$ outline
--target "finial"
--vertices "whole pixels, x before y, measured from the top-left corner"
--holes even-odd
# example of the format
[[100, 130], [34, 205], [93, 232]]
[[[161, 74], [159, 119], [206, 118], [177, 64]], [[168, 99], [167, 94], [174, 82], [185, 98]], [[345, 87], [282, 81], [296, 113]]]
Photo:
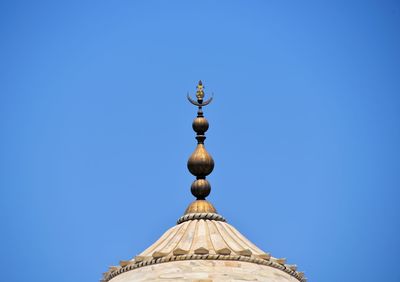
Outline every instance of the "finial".
[[205, 106], [211, 103], [213, 96], [211, 97], [207, 100], [203, 102], [204, 94], [204, 87], [202, 82], [201, 80], [198, 82], [196, 94], [197, 102], [195, 101], [187, 94], [187, 99], [188, 97], [189, 102], [196, 106], [198, 106], [201, 111], [201, 107]]
[[197, 99], [202, 101], [204, 97], [204, 92], [203, 87], [201, 79], [198, 83], [197, 88], [196, 95]]
[[189, 170], [197, 179], [191, 184], [191, 193], [198, 199], [189, 206], [185, 213], [194, 213], [198, 212], [205, 213], [203, 212], [217, 213], [213, 205], [204, 199], [210, 194], [211, 186], [206, 177], [213, 171], [214, 165], [214, 161], [204, 147], [204, 142], [206, 138], [205, 133], [209, 127], [209, 123], [203, 115], [202, 107], [206, 106], [212, 101], [212, 97], [203, 102], [204, 94], [204, 89], [201, 79], [197, 86], [196, 96], [197, 98], [197, 102], [191, 99], [189, 95], [187, 96], [190, 103], [194, 105], [198, 106], [197, 116], [192, 123], [192, 128], [196, 133], [197, 147], [190, 157], [187, 164]]

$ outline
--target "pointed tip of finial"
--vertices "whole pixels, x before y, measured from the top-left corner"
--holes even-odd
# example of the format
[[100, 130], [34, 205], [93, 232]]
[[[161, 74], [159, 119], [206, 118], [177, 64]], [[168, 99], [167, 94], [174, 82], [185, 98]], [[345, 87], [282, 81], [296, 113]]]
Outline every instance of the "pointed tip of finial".
[[204, 97], [204, 93], [202, 81], [200, 80], [197, 86], [196, 96], [198, 100], [199, 103], [201, 103]]
[[191, 98], [190, 99], [189, 92], [187, 96], [187, 97], [190, 103], [200, 108], [206, 106], [212, 102], [213, 98], [214, 97], [210, 97], [208, 100], [204, 101], [203, 100], [205, 95], [204, 91], [204, 87], [202, 82], [200, 79], [199, 82], [196, 88], [196, 95], [197, 101], [196, 101]]

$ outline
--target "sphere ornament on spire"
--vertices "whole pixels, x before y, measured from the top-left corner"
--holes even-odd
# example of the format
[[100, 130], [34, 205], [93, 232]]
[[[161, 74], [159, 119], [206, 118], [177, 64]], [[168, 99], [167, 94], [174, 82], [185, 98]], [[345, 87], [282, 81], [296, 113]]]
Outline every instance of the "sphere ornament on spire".
[[209, 195], [211, 190], [211, 186], [207, 179], [197, 179], [192, 183], [191, 187], [191, 191], [193, 195], [199, 199], [204, 199]]

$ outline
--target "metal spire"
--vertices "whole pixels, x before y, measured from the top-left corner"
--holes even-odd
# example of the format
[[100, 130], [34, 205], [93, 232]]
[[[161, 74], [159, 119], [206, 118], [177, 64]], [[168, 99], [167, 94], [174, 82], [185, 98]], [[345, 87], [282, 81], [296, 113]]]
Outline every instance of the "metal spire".
[[214, 161], [210, 155], [206, 150], [204, 146], [204, 140], [206, 139], [205, 132], [209, 129], [209, 124], [203, 114], [202, 107], [206, 106], [212, 101], [212, 97], [205, 101], [203, 101], [204, 97], [204, 88], [201, 80], [198, 82], [196, 94], [197, 101], [195, 101], [188, 95], [188, 100], [194, 105], [198, 107], [197, 115], [192, 124], [192, 128], [196, 133], [197, 147], [190, 157], [187, 164], [190, 173], [197, 177], [191, 186], [191, 191], [197, 200], [190, 204], [185, 213], [185, 214], [192, 213], [216, 213], [216, 211], [212, 204], [204, 199], [210, 194], [211, 186], [206, 177], [208, 175], [213, 171], [214, 165]]

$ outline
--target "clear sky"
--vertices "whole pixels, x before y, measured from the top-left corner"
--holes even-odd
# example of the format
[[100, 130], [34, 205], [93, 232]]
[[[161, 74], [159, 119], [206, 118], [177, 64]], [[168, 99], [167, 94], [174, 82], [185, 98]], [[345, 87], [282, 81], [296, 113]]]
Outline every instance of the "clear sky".
[[400, 32], [400, 6], [398, 1], [81, 1], [0, 1], [0, 236], [2, 281], [38, 281], [45, 282], [98, 281], [109, 266], [133, 257], [152, 243], [179, 218], [193, 198], [189, 191], [193, 178], [187, 170], [186, 163], [196, 144], [191, 124], [197, 109], [186, 101], [186, 92], [194, 94], [197, 81], [202, 78], [207, 93], [214, 93], [214, 102], [204, 110], [210, 124], [205, 145], [217, 164], [209, 179], [213, 187], [209, 199], [227, 220], [262, 249], [277, 257], [285, 257], [305, 272], [310, 281], [379, 281], [400, 282], [399, 262], [400, 240]]

